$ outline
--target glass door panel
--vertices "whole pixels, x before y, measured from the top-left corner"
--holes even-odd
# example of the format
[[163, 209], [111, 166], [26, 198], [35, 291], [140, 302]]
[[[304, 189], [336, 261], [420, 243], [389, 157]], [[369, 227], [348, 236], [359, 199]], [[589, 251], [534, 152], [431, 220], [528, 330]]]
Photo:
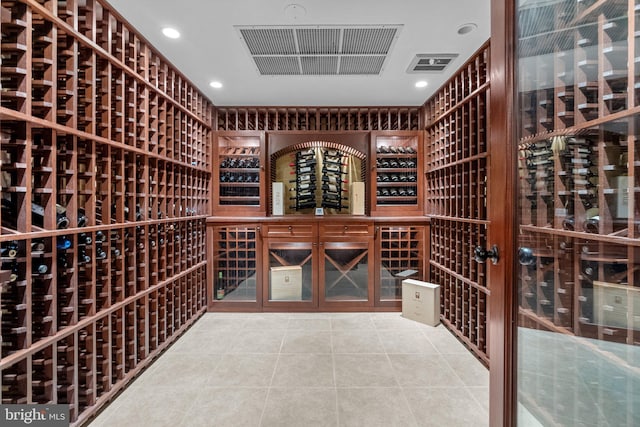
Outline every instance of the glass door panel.
[[379, 271], [379, 301], [402, 301], [402, 280], [409, 279], [424, 280], [424, 261], [425, 257], [424, 242], [425, 231], [423, 226], [384, 226], [379, 227], [380, 262], [378, 267]]
[[520, 108], [518, 116], [519, 150], [518, 216], [519, 228], [517, 283], [518, 323], [517, 348], [517, 425], [608, 426], [640, 425], [640, 175], [639, 110], [636, 105], [640, 88], [640, 44], [637, 38], [640, 6], [635, 0], [566, 0], [544, 1], [519, 0], [517, 12], [517, 77]]
[[256, 226], [224, 226], [214, 228], [214, 276], [213, 299], [217, 301], [233, 302], [257, 302], [256, 285], [257, 261], [256, 248], [258, 235]]
[[369, 242], [326, 242], [323, 243], [324, 277], [323, 285], [325, 301], [367, 301], [369, 297]]
[[313, 301], [314, 278], [313, 259], [314, 248], [312, 242], [277, 242], [269, 241], [268, 248], [269, 286], [267, 296], [269, 302], [281, 301]]

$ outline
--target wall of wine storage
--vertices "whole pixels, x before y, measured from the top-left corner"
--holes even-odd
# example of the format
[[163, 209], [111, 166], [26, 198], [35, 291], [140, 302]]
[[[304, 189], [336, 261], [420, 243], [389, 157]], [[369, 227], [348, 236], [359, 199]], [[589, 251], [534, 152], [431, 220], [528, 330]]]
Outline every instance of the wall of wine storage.
[[222, 131], [260, 130], [269, 131], [376, 131], [387, 130], [417, 130], [421, 129], [420, 107], [216, 107], [217, 122], [217, 130]]
[[106, 4], [96, 0], [2, 0], [0, 11], [1, 52], [0, 141], [1, 212], [0, 297], [2, 332], [0, 370], [2, 403], [69, 403], [72, 425], [84, 423], [198, 317], [206, 307], [206, 219], [208, 212], [213, 105]]
[[490, 290], [486, 281], [485, 266], [474, 261], [473, 252], [475, 246], [487, 247], [486, 242], [487, 213], [485, 204], [487, 165], [487, 122], [489, 81], [488, 70], [489, 46], [488, 41], [442, 88], [425, 103], [426, 138], [425, 142], [426, 212], [431, 217], [431, 280], [441, 285], [441, 319], [485, 364], [489, 361], [486, 324], [488, 301]]

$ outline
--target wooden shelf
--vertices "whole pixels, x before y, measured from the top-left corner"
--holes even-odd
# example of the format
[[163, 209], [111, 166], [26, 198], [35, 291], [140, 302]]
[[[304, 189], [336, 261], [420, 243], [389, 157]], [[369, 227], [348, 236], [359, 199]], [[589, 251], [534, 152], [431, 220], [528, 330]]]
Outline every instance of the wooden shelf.
[[[471, 245], [485, 245], [486, 238], [487, 212], [484, 200], [486, 192], [487, 155], [488, 69], [489, 47], [486, 43], [425, 104], [426, 137], [424, 150], [426, 187], [425, 192], [425, 212], [431, 217], [430, 246], [430, 281], [441, 285], [441, 319], [481, 359], [487, 362], [487, 311], [489, 294], [486, 281], [485, 265], [476, 263], [473, 258]], [[544, 90], [539, 93], [540, 97], [524, 97], [524, 109], [530, 113], [541, 112], [540, 116], [530, 116], [529, 129], [548, 125], [551, 120], [553, 103]], [[550, 74], [548, 68], [542, 67], [540, 72]], [[566, 90], [565, 99], [571, 95]]]
[[[37, 3], [2, 2], [2, 92], [0, 133], [2, 229], [0, 233], [3, 325], [0, 369], [3, 380], [2, 403], [69, 403], [71, 425], [82, 425], [187, 327], [206, 308], [206, 217], [209, 213], [213, 110], [211, 103], [151, 48], [137, 33], [102, 1], [90, 0], [77, 5], [66, 1]], [[161, 84], [157, 73], [160, 68], [165, 74]]]

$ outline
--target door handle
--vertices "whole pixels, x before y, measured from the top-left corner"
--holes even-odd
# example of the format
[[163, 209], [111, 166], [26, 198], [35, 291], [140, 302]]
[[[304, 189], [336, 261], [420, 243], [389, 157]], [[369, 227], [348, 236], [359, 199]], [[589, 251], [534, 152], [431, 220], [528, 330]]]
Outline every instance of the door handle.
[[491, 259], [492, 264], [496, 265], [499, 260], [499, 253], [497, 245], [493, 245], [491, 249], [487, 250], [481, 246], [477, 246], [474, 251], [474, 258], [476, 262], [480, 263], [484, 263], [487, 259]]

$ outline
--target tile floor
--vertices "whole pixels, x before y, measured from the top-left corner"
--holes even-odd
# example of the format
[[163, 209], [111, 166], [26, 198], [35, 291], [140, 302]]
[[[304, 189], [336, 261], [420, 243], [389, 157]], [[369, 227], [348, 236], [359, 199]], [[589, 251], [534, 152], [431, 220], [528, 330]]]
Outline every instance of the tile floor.
[[247, 314], [207, 313], [91, 423], [90, 427], [197, 426], [217, 427], [228, 426], [300, 427], [323, 426], [399, 426], [488, 426], [489, 372], [442, 326], [434, 328], [401, 317], [400, 313], [269, 313]]

